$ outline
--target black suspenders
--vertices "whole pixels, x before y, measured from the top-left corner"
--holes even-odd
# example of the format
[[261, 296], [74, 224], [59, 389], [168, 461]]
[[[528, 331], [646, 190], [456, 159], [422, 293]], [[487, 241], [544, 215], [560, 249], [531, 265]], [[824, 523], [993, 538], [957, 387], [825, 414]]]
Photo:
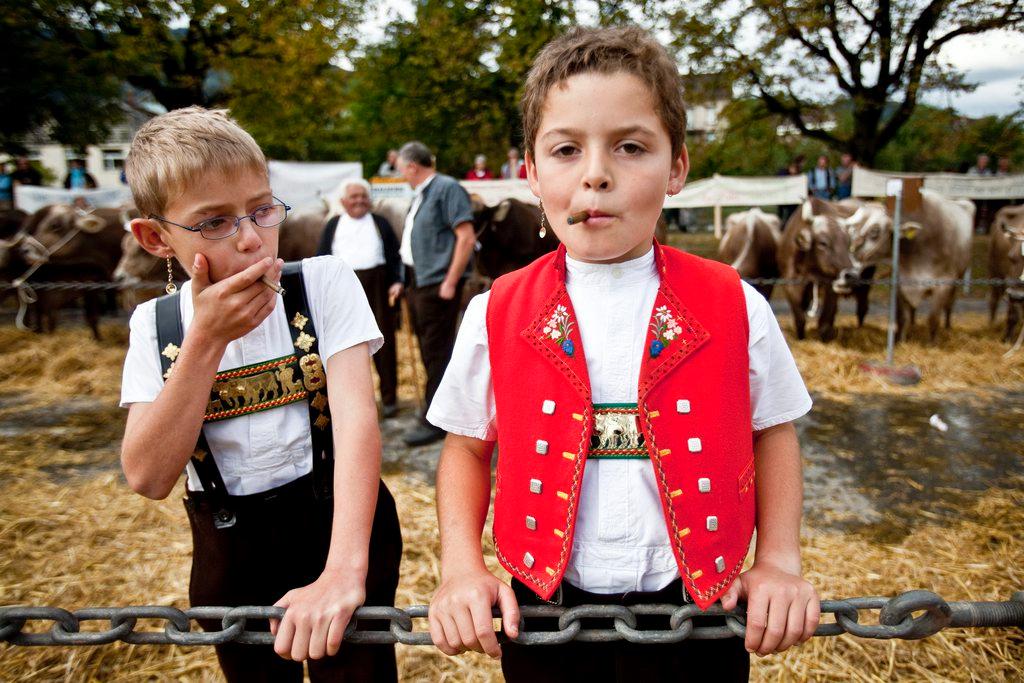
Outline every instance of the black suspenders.
[[[305, 378], [313, 455], [312, 472], [314, 495], [321, 500], [330, 500], [333, 489], [333, 442], [323, 362], [319, 355], [316, 332], [311, 319], [301, 271], [301, 262], [285, 263], [280, 283], [284, 289], [283, 301], [293, 344], [294, 355], [303, 369], [316, 368]], [[202, 485], [205, 499], [209, 500], [214, 513], [214, 523], [217, 528], [227, 528], [236, 524], [235, 513], [205, 435], [201, 429], [191, 462]], [[156, 303], [156, 328], [162, 371], [166, 381], [184, 338], [180, 312], [180, 293], [159, 297]]]

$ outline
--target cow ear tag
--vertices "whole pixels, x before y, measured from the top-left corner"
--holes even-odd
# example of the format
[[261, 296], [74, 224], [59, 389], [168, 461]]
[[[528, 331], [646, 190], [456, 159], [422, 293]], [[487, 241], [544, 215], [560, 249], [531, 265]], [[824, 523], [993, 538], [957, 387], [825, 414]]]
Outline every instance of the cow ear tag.
[[918, 227], [909, 227], [901, 232], [902, 237], [908, 240], [914, 240], [918, 233]]

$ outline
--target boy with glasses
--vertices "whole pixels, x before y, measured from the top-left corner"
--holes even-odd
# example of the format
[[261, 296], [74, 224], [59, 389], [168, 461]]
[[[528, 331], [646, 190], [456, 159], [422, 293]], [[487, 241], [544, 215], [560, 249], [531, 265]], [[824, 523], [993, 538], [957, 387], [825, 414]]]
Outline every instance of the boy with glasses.
[[221, 668], [229, 681], [301, 681], [306, 658], [311, 680], [396, 680], [393, 646], [342, 644], [342, 636], [354, 610], [362, 604], [393, 605], [401, 553], [401, 538], [393, 499], [380, 479], [380, 442], [369, 360], [382, 339], [356, 277], [340, 258], [319, 257], [288, 265], [277, 259], [278, 231], [290, 208], [271, 194], [265, 157], [253, 139], [223, 112], [191, 107], [156, 117], [138, 131], [126, 160], [126, 175], [141, 217], [131, 221], [131, 232], [146, 251], [161, 258], [176, 258], [191, 276], [179, 293], [169, 280], [167, 296], [138, 306], [131, 320], [130, 345], [124, 366], [121, 405], [130, 408], [120, 457], [128, 484], [138, 493], [159, 500], [170, 494], [183, 470], [187, 470], [186, 506], [194, 539], [190, 595], [192, 605], [275, 605], [288, 608], [284, 618], [269, 625], [276, 637], [273, 647], [227, 643], [216, 647]]

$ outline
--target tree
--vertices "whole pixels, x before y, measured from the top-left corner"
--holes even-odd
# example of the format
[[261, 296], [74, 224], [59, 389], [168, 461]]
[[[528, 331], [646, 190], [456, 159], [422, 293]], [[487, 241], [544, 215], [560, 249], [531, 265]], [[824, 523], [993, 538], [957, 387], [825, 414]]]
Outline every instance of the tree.
[[103, 44], [96, 41], [93, 32], [83, 27], [78, 17], [60, 2], [38, 2], [24, 3], [4, 0], [0, 24], [0, 99], [4, 104], [0, 109], [0, 148], [10, 153], [22, 153], [24, 140], [32, 133], [46, 129], [49, 136], [65, 144], [82, 147], [106, 135], [110, 127], [120, 116], [121, 66]]
[[[760, 99], [768, 112], [784, 116], [806, 137], [851, 154], [862, 163], [870, 166], [912, 116], [922, 90], [939, 88], [961, 92], [972, 88], [958, 71], [936, 59], [941, 48], [959, 36], [980, 34], [999, 28], [1019, 30], [1024, 26], [1024, 9], [1020, 0], [880, 0], [873, 4], [857, 0], [756, 0], [751, 3], [723, 3], [718, 0], [678, 3], [666, 10], [667, 21], [677, 38], [673, 44], [696, 70], [716, 71], [733, 78], [747, 92]], [[850, 102], [852, 124], [844, 135], [826, 125], [837, 90]]]
[[295, 3], [272, 0], [105, 0], [101, 2], [48, 0], [20, 3], [4, 0], [10, 7], [0, 20], [5, 36], [0, 49], [4, 101], [20, 105], [1, 108], [0, 130], [6, 139], [18, 140], [43, 125], [52, 124], [56, 140], [81, 146], [99, 142], [119, 115], [120, 86], [125, 82], [149, 92], [168, 110], [191, 105], [227, 106], [272, 156], [302, 159], [327, 157], [337, 150], [337, 124], [344, 110], [344, 74], [333, 62], [356, 46], [354, 33], [362, 17], [365, 0], [304, 0]]

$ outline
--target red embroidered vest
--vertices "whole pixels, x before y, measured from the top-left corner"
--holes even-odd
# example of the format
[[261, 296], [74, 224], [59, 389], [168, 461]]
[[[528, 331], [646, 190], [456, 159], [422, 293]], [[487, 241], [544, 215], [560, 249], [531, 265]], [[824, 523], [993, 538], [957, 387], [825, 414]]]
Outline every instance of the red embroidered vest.
[[[720, 597], [740, 572], [755, 523], [754, 468], [749, 386], [748, 319], [739, 276], [731, 267], [655, 244], [655, 259], [660, 279], [640, 371], [637, 408], [640, 433], [656, 477], [670, 542], [687, 590], [702, 609]], [[595, 421], [585, 355], [565, 281], [565, 250], [563, 246], [524, 268], [496, 279], [491, 291], [486, 319], [497, 416], [498, 456], [493, 532], [500, 564], [546, 600], [562, 581], [570, 554], [583, 477]]]

